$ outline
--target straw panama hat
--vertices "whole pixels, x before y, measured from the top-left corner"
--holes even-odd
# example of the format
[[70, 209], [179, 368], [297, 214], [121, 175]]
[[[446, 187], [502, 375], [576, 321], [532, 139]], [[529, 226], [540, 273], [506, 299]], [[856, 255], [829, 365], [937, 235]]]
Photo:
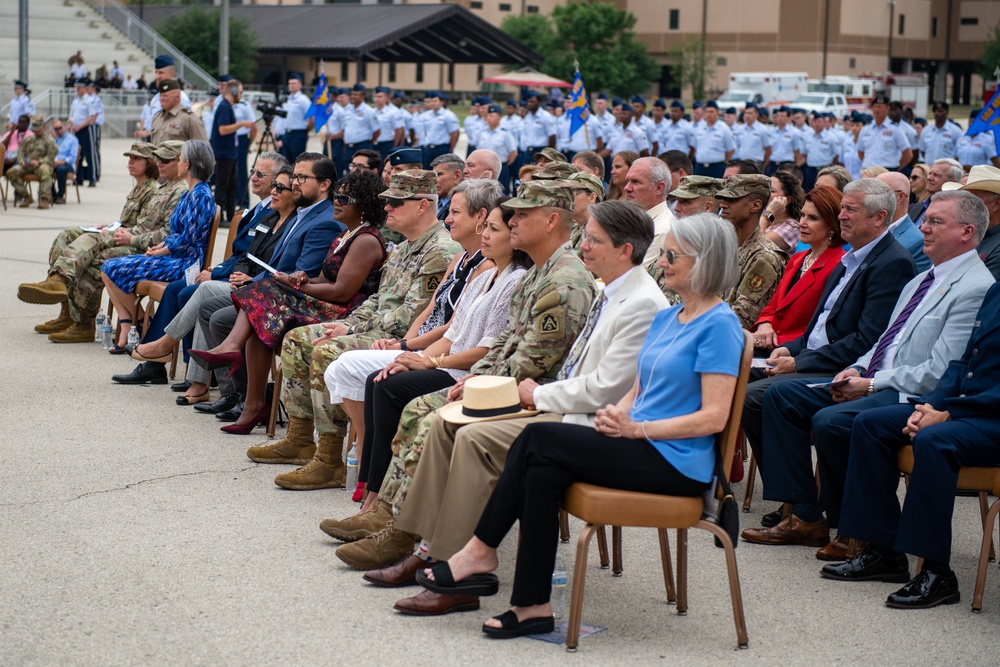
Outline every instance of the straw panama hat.
[[982, 165], [976, 165], [971, 168], [968, 178], [967, 183], [959, 188], [962, 190], [977, 190], [1000, 194], [1000, 169], [992, 166]]
[[523, 417], [539, 414], [539, 410], [527, 410], [521, 409], [515, 378], [490, 376], [474, 376], [465, 381], [463, 399], [449, 404], [440, 409], [439, 413], [442, 419], [452, 424], [467, 424], [485, 421], [491, 421]]

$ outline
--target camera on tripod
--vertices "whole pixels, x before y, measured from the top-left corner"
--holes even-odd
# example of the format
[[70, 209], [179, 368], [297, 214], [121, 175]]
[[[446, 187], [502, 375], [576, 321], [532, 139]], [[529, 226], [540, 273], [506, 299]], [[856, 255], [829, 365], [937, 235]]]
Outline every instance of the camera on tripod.
[[256, 109], [262, 113], [262, 118], [266, 125], [270, 125], [275, 116], [283, 118], [287, 118], [287, 111], [279, 107], [285, 102], [275, 93], [275, 101], [271, 102], [262, 100], [256, 105]]

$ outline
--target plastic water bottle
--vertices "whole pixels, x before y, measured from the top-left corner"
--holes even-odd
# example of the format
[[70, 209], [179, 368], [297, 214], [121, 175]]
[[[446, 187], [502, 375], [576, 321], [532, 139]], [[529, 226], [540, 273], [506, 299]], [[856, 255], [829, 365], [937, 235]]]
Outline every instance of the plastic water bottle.
[[358, 483], [359, 468], [357, 456], [357, 446], [352, 446], [348, 452], [346, 463], [346, 472], [345, 489], [352, 493]]
[[94, 341], [100, 343], [103, 339], [103, 327], [106, 320], [106, 317], [103, 310], [99, 310], [95, 318], [95, 336]]
[[554, 618], [558, 621], [562, 620], [565, 616], [566, 604], [567, 572], [560, 554], [557, 552], [552, 578], [552, 587], [550, 601]]
[[139, 344], [140, 339], [139, 334], [137, 327], [133, 325], [130, 329], [127, 339], [127, 344], [131, 346], [135, 346]]
[[102, 328], [102, 348], [105, 350], [110, 350], [114, 343], [114, 329], [109, 318], [107, 318]]

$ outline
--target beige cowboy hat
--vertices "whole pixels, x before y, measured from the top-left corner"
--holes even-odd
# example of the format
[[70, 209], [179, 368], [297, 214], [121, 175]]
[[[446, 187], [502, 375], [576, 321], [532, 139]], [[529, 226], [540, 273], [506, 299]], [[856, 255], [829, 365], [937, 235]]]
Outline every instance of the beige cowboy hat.
[[440, 409], [439, 413], [442, 419], [452, 424], [469, 424], [478, 422], [499, 420], [530, 416], [538, 414], [539, 410], [527, 410], [521, 409], [516, 380], [509, 377], [483, 376], [472, 376], [465, 382], [463, 400], [451, 403]]
[[982, 165], [976, 165], [971, 168], [966, 184], [961, 186], [959, 189], [964, 190], [974, 190], [985, 191], [1000, 194], [1000, 169], [992, 166]]

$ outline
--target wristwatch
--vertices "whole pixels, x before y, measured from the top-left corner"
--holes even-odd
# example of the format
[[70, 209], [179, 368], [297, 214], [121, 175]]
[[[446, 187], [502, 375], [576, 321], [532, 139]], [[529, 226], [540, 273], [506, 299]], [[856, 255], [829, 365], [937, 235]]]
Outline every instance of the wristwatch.
[[775, 220], [775, 219], [774, 215], [770, 212], [766, 210], [764, 210], [761, 215], [762, 215], [768, 220], [769, 224], [773, 224]]
[[867, 390], [866, 395], [870, 395], [874, 393], [875, 393], [875, 382], [873, 377], [869, 381]]

